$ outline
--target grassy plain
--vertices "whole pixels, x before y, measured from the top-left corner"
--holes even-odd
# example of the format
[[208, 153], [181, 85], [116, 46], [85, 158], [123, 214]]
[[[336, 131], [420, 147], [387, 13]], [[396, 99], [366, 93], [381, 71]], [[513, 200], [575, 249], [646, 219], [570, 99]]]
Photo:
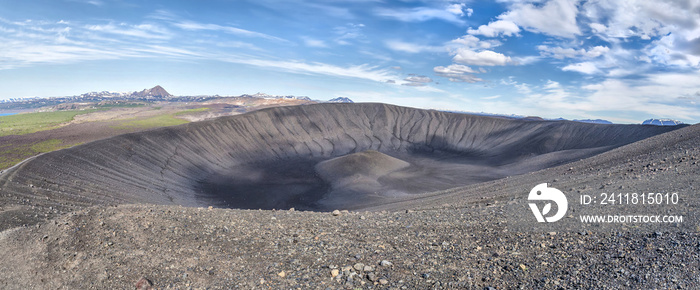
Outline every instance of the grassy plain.
[[8, 168], [25, 159], [39, 154], [67, 148], [79, 144], [65, 144], [63, 140], [59, 139], [51, 139], [42, 141], [31, 144], [4, 144], [0, 145], [0, 169]]
[[94, 112], [97, 110], [83, 110], [81, 111], [64, 111], [46, 112], [19, 114], [7, 116], [0, 116], [0, 136], [17, 135], [23, 135], [57, 128], [61, 124], [69, 122], [77, 115]]

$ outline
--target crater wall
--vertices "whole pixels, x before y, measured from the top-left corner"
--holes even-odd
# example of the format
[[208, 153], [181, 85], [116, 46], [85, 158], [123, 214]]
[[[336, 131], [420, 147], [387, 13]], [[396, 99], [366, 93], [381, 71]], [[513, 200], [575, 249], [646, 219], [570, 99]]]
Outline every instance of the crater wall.
[[[412, 195], [485, 181], [537, 170], [588, 157], [633, 142], [679, 128], [636, 125], [607, 125], [560, 121], [531, 121], [424, 110], [383, 104], [365, 103], [361, 104], [322, 104], [272, 108], [241, 115], [118, 136], [38, 156], [2, 174], [0, 180], [3, 207], [18, 205], [67, 209], [98, 204], [143, 203], [242, 208], [277, 208], [294, 207], [311, 210], [342, 208], [358, 209]], [[371, 150], [408, 162], [409, 166], [373, 179], [377, 184], [354, 184], [346, 173], [344, 182], [348, 187], [333, 186], [334, 182], [321, 178], [316, 166], [320, 161]]]

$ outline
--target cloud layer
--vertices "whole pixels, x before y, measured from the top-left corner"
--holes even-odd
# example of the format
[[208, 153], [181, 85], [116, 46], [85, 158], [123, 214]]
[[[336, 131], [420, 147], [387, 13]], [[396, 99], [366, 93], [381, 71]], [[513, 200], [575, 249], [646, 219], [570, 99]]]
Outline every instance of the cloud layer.
[[[6, 87], [19, 81], [50, 82], [51, 77], [45, 68], [71, 67], [60, 74], [68, 76], [75, 71], [93, 69], [97, 72], [108, 72], [109, 68], [99, 67], [105, 60], [135, 68], [142, 62], [159, 62], [164, 68], [185, 71], [193, 66], [202, 67], [200, 81], [223, 88], [256, 85], [282, 91], [290, 88], [290, 84], [330, 95], [342, 85], [345, 92], [364, 92], [375, 97], [383, 93], [390, 100], [403, 105], [441, 104], [448, 108], [463, 107], [480, 111], [577, 118], [604, 118], [627, 122], [652, 117], [673, 117], [688, 122], [700, 122], [700, 3], [696, 1], [655, 1], [503, 0], [494, 5], [473, 1], [328, 1], [248, 0], [201, 5], [194, 9], [186, 2], [74, 0], [52, 4], [39, 10], [31, 0], [18, 2], [10, 9], [0, 9], [0, 84]], [[266, 73], [275, 74], [275, 79], [236, 84], [237, 76], [250, 73], [265, 77]], [[231, 82], [210, 83], [209, 79], [227, 79]], [[134, 69], [141, 79], [152, 77]], [[23, 69], [32, 73], [13, 74]], [[12, 97], [11, 93], [4, 93], [0, 98]]]

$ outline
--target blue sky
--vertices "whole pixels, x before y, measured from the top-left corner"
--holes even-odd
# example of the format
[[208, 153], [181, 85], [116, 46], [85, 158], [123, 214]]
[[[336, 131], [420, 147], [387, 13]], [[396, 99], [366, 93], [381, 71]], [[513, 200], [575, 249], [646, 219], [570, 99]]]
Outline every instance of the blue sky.
[[599, 1], [550, 0], [546, 1], [432, 1], [330, 0], [292, 1], [279, 0], [223, 1], [54, 0], [0, 1], [0, 99], [33, 96], [67, 96], [92, 91], [131, 91], [161, 85], [175, 95], [266, 93], [284, 95], [301, 95], [322, 100], [344, 96], [360, 102], [381, 102], [425, 108], [576, 119], [601, 118], [621, 123], [638, 123], [648, 118], [673, 118], [689, 123], [700, 123], [700, 0], [656, 1], [641, 0]]

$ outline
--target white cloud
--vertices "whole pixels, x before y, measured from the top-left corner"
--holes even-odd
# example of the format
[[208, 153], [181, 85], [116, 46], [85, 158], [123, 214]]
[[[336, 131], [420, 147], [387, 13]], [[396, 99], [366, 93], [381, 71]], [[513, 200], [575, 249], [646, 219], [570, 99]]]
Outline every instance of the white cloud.
[[224, 26], [216, 24], [201, 23], [190, 21], [182, 21], [180, 22], [173, 23], [173, 25], [179, 28], [184, 30], [195, 31], [205, 30], [214, 31], [219, 31], [245, 37], [253, 37], [282, 42], [288, 42], [287, 40], [277, 37], [262, 33], [229, 26]]
[[482, 25], [477, 28], [479, 29], [469, 29], [467, 33], [474, 35], [481, 35], [489, 37], [495, 37], [500, 35], [509, 36], [517, 35], [520, 31], [520, 28], [516, 24], [511, 21], [503, 20], [496, 20], [498, 21], [491, 22], [487, 25]]
[[551, 0], [542, 5], [535, 5], [531, 3], [517, 3], [511, 6], [511, 10], [498, 17], [499, 19], [511, 21], [518, 25], [531, 31], [560, 37], [571, 38], [581, 34], [581, 32], [577, 24], [576, 18], [578, 13], [577, 0]]
[[446, 21], [459, 25], [466, 24], [460, 17], [464, 15], [462, 10], [464, 6], [457, 6], [451, 5], [443, 9], [441, 9], [426, 7], [421, 7], [409, 9], [401, 9], [397, 10], [387, 9], [380, 9], [375, 11], [376, 15], [389, 18], [393, 18], [400, 21], [407, 22], [423, 22], [435, 19]]
[[602, 82], [582, 87], [592, 93], [584, 101], [579, 104], [584, 110], [606, 110], [623, 112], [628, 111], [634, 111], [643, 113], [649, 117], [660, 118], [664, 117], [685, 120], [697, 119], [700, 115], [700, 106], [691, 103], [679, 102], [680, 97], [697, 93], [698, 89], [692, 82], [700, 77], [698, 73], [689, 75], [673, 73], [658, 73], [645, 76], [642, 80], [609, 79]]
[[61, 45], [49, 45], [35, 44], [28, 46], [26, 43], [1, 41], [0, 48], [4, 53], [0, 58], [0, 69], [11, 69], [19, 67], [38, 64], [59, 64], [91, 60], [115, 59], [126, 56], [133, 56], [134, 54], [128, 51], [112, 52], [94, 48], [81, 47]]
[[657, 65], [694, 69], [700, 68], [700, 18], [698, 14], [700, 7], [700, 1], [659, 1], [637, 0], [623, 0], [619, 1], [588, 1], [582, 5], [582, 13], [591, 22], [590, 27], [601, 38], [612, 43], [619, 43], [634, 38], [644, 41], [651, 41], [642, 51], [643, 55], [638, 55], [637, 59]]
[[461, 82], [474, 83], [483, 81], [483, 79], [477, 77], [473, 74], [480, 73], [467, 66], [457, 64], [453, 64], [446, 67], [440, 66], [434, 67], [433, 71], [439, 76], [448, 78], [451, 82]]
[[447, 52], [446, 48], [441, 46], [431, 46], [412, 43], [405, 42], [398, 40], [386, 40], [385, 45], [391, 50], [409, 53], [434, 52]]
[[28, 21], [12, 24], [0, 19], [0, 22], [15, 26], [0, 37], [0, 51], [4, 51], [0, 59], [0, 69], [8, 69], [45, 64], [64, 64], [96, 60], [106, 60], [147, 57], [190, 58], [200, 57], [199, 53], [188, 49], [184, 46], [177, 48], [163, 44], [172, 39], [173, 33], [159, 25], [151, 24], [132, 25], [126, 24], [111, 24], [79, 25], [64, 21], [56, 22]]
[[654, 41], [648, 46], [644, 50], [650, 61], [660, 64], [683, 67], [700, 68], [700, 38], [694, 39], [689, 41], [681, 36], [674, 33], [671, 33]]
[[584, 56], [594, 58], [600, 56], [609, 52], [610, 51], [609, 47], [605, 46], [596, 46], [584, 52], [583, 53]]
[[459, 16], [464, 16], [464, 9], [466, 8], [466, 4], [462, 3], [455, 3], [457, 4], [452, 4], [447, 7], [446, 11]]
[[[423, 92], [432, 93], [438, 93], [442, 96], [443, 96], [448, 93], [444, 90], [427, 85], [423, 86], [412, 86], [415, 90]], [[433, 98], [432, 101], [433, 105], [437, 102], [435, 98]], [[421, 106], [425, 108], [430, 106]]]
[[102, 6], [105, 4], [104, 1], [98, 0], [68, 0], [72, 2], [77, 2], [91, 5], [98, 6]]
[[403, 80], [407, 82], [402, 84], [404, 85], [409, 86], [424, 86], [429, 83], [433, 81], [432, 79], [426, 76], [418, 75], [411, 75]]
[[582, 48], [580, 49], [556, 47], [550, 47], [545, 45], [541, 45], [536, 48], [540, 50], [542, 55], [547, 56], [553, 57], [558, 59], [571, 58], [581, 57], [594, 58], [602, 55], [610, 51], [609, 47], [603, 46], [596, 46], [587, 50]]
[[316, 39], [309, 37], [302, 37], [302, 41], [303, 40], [305, 45], [309, 47], [322, 48], [327, 48], [328, 46], [324, 41]]
[[696, 101], [696, 96], [700, 94], [695, 80], [700, 79], [700, 73], [696, 72], [691, 74], [671, 73], [658, 73], [643, 75], [641, 79], [610, 79], [582, 86], [568, 87], [550, 79], [542, 85], [534, 85], [516, 82], [512, 79], [502, 80], [500, 84], [512, 86], [523, 96], [512, 103], [504, 104], [522, 112], [534, 112], [549, 117], [555, 117], [564, 112], [569, 115], [574, 116], [606, 115], [611, 111], [616, 112], [615, 116], [607, 116], [606, 119], [625, 122], [639, 122], [648, 118], [671, 118], [688, 121], [697, 120], [700, 116], [700, 105]]
[[125, 36], [142, 38], [149, 39], [160, 39], [162, 40], [169, 39], [173, 36], [168, 30], [157, 25], [149, 24], [134, 25], [122, 24], [116, 25], [111, 23], [104, 25], [89, 25], [86, 27], [88, 30], [105, 33], [122, 35]]
[[442, 66], [438, 66], [434, 68], [434, 72], [436, 73], [443, 74], [448, 74], [457, 73], [461, 74], [466, 73], [478, 73], [480, 72], [476, 71], [469, 67], [464, 65], [453, 64], [446, 67]]
[[231, 56], [222, 55], [218, 56], [212, 56], [212, 58], [228, 62], [244, 64], [264, 68], [303, 74], [309, 74], [333, 76], [368, 80], [386, 83], [392, 81], [399, 84], [404, 83], [396, 80], [400, 79], [395, 73], [387, 69], [383, 69], [366, 64], [349, 66], [339, 66], [331, 64], [316, 62], [307, 62], [288, 60], [282, 60], [264, 59], [245, 56]]
[[457, 50], [455, 55], [453, 59], [454, 62], [459, 63], [470, 65], [485, 66], [501, 66], [506, 65], [512, 61], [510, 57], [493, 51], [485, 50], [477, 52], [469, 49], [461, 48]]
[[542, 56], [515, 56], [517, 57], [512, 57], [512, 59], [511, 64], [516, 65], [528, 65], [533, 64], [542, 60]]
[[583, 62], [581, 63], [571, 64], [566, 66], [561, 69], [564, 71], [573, 71], [585, 74], [594, 74], [600, 72], [600, 71], [593, 62]]
[[589, 26], [594, 33], [603, 33], [607, 31], [607, 27], [605, 25], [598, 23], [590, 23]]
[[472, 35], [465, 35], [461, 37], [453, 40], [447, 46], [457, 49], [456, 48], [466, 47], [467, 48], [473, 48], [488, 49], [494, 47], [500, 46], [502, 44], [496, 40], [482, 40]]
[[[591, 26], [594, 30], [608, 38], [626, 38], [633, 37], [648, 38], [667, 34], [673, 31], [686, 31], [695, 29], [700, 23], [697, 13], [700, 8], [700, 1], [660, 1], [638, 0], [621, 0], [617, 1], [587, 1], [582, 6], [582, 11], [597, 27]], [[604, 30], [598, 28], [606, 27]]]
[[365, 37], [362, 31], [365, 25], [361, 23], [357, 24], [353, 23], [348, 23], [347, 25], [334, 27], [333, 31], [338, 36], [334, 39], [337, 44], [344, 45], [349, 45], [353, 43], [350, 41], [364, 41]]

